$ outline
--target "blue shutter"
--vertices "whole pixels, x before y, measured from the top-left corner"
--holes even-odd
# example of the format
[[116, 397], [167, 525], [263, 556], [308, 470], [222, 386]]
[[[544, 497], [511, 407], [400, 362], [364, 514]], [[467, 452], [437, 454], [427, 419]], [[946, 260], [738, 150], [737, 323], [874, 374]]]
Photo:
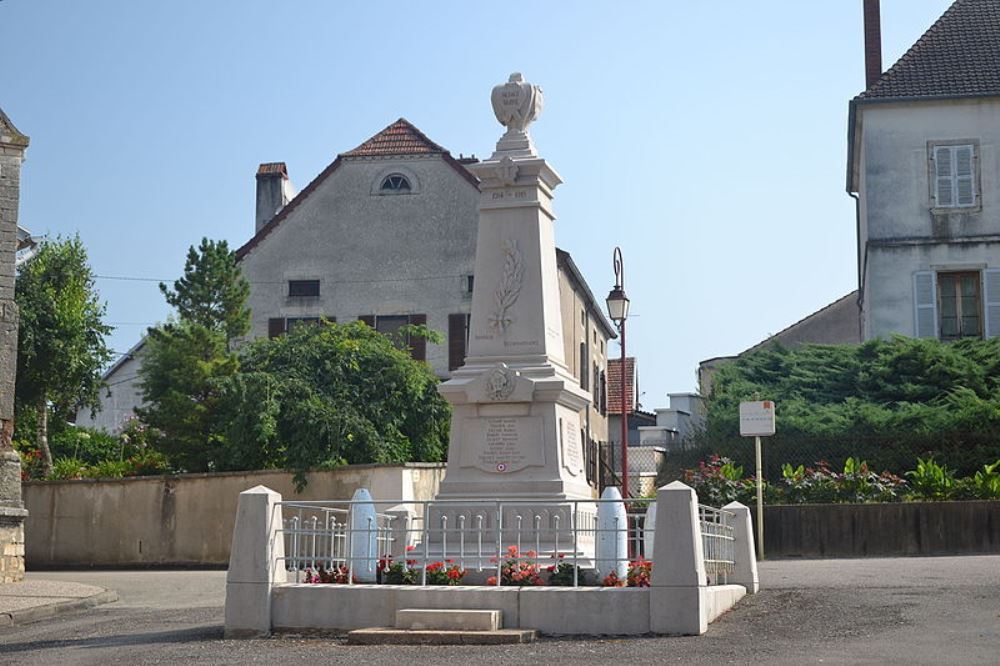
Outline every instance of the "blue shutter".
[[983, 302], [984, 306], [985, 334], [987, 338], [1000, 336], [1000, 269], [988, 269], [983, 272], [984, 296]]
[[915, 319], [915, 337], [922, 338], [937, 338], [936, 282], [934, 273], [930, 271], [915, 272], [913, 277], [914, 289]]

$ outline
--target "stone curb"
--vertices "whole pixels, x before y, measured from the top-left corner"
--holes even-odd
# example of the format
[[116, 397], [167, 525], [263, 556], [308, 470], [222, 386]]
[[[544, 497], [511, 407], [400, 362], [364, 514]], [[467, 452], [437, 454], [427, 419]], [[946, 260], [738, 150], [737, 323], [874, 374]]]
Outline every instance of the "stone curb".
[[85, 598], [74, 599], [6, 612], [0, 612], [0, 627], [5, 627], [33, 622], [69, 612], [85, 609], [104, 604], [118, 601], [118, 596], [115, 591], [106, 589], [101, 592]]

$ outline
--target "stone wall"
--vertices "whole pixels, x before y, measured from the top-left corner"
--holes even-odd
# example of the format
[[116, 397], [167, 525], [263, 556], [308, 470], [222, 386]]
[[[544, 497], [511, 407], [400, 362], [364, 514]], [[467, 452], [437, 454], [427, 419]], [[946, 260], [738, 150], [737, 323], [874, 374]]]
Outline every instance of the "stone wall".
[[24, 560], [24, 519], [25, 511], [16, 509], [7, 509], [0, 507], [0, 584], [20, 581], [23, 577], [25, 567]]
[[308, 484], [302, 493], [296, 493], [290, 471], [264, 471], [98, 480], [27, 482], [24, 486], [25, 505], [28, 509], [26, 555], [28, 569], [71, 567], [201, 566], [223, 565], [228, 561], [239, 493], [260, 484], [281, 492], [287, 500], [348, 500], [357, 488], [368, 488], [376, 500], [431, 500], [435, 495], [444, 472], [444, 465], [415, 463], [404, 465], [356, 465], [308, 474]]

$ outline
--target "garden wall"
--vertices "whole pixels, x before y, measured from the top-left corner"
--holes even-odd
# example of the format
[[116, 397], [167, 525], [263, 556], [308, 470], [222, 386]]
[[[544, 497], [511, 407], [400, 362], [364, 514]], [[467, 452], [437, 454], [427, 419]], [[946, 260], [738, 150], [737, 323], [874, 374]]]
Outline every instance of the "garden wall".
[[30, 514], [25, 523], [26, 568], [153, 566], [220, 566], [227, 565], [239, 493], [260, 484], [277, 490], [290, 500], [349, 499], [357, 488], [369, 488], [376, 499], [431, 500], [435, 496], [445, 468], [442, 464], [412, 463], [403, 465], [357, 465], [310, 473], [305, 491], [296, 494], [290, 471], [264, 471], [129, 478], [108, 480], [38, 481], [23, 483], [24, 503]]
[[1000, 501], [956, 501], [952, 502], [918, 502], [867, 504], [781, 505], [765, 507], [765, 556], [770, 557], [871, 557], [1000, 553]]

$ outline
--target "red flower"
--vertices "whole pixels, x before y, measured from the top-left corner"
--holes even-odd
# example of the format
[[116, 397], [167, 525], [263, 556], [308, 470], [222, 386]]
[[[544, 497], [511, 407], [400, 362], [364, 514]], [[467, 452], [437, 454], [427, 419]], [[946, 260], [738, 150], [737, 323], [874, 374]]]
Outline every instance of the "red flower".
[[457, 568], [453, 568], [448, 570], [447, 574], [448, 578], [453, 580], [457, 580], [461, 578], [463, 574], [463, 572]]
[[552, 571], [553, 573], [556, 569], [556, 567], [555, 565], [551, 565], [547, 567], [547, 571], [551, 573]]
[[514, 558], [518, 558], [518, 547], [515, 545], [510, 545], [507, 550], [509, 557]]
[[416, 549], [416, 546], [414, 545], [407, 545], [405, 549], [407, 553], [408, 552], [411, 552]]
[[491, 576], [486, 579], [486, 584], [490, 586], [494, 586], [497, 584], [497, 580], [496, 576]]

